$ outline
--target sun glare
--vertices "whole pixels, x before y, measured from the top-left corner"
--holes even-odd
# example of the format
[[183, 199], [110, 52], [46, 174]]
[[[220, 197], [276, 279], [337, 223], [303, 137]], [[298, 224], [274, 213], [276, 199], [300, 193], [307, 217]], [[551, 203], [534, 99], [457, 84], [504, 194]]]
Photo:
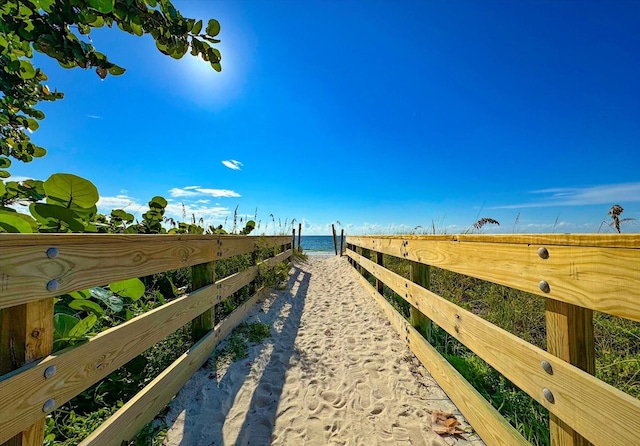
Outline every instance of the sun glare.
[[239, 93], [239, 79], [243, 75], [234, 62], [238, 56], [230, 46], [221, 44], [217, 46], [222, 55], [221, 65], [223, 70], [217, 73], [207, 61], [203, 60], [200, 56], [195, 57], [188, 53], [178, 61], [179, 69], [177, 75], [183, 90], [190, 98], [202, 103], [221, 102], [227, 102]]

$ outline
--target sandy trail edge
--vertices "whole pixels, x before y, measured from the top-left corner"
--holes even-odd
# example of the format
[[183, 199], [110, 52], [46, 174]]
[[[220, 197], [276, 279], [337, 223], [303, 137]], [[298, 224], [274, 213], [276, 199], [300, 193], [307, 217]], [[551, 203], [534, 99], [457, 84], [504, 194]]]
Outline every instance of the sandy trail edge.
[[430, 410], [437, 409], [453, 412], [466, 428], [466, 422], [445, 394], [416, 359], [353, 276], [344, 257], [311, 257], [308, 263], [292, 268], [288, 289], [270, 293], [247, 315], [246, 322], [260, 321], [271, 325], [273, 337], [249, 348], [249, 357], [216, 371], [210, 361], [194, 375], [173, 401], [165, 420], [170, 427], [164, 444], [168, 446], [207, 445], [357, 445], [416, 445], [437, 446], [451, 444], [483, 444], [476, 434], [465, 434], [464, 439], [441, 438], [431, 431]]

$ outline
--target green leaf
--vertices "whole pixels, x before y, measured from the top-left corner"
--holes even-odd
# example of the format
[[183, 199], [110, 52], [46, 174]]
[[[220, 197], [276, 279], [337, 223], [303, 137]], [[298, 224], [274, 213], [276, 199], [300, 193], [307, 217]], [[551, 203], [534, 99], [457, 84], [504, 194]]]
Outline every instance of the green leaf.
[[39, 128], [39, 124], [38, 123], [35, 119], [29, 118], [28, 120], [27, 118], [28, 128], [33, 131], [34, 131], [38, 129]]
[[142, 36], [144, 33], [142, 26], [138, 24], [131, 22], [129, 24], [133, 32], [136, 36]]
[[73, 309], [80, 311], [84, 311], [93, 313], [97, 315], [100, 315], [104, 313], [104, 310], [97, 303], [90, 300], [84, 299], [77, 299], [79, 300], [74, 300], [69, 303], [68, 306]]
[[21, 60], [19, 63], [19, 69], [20, 75], [23, 79], [27, 80], [31, 79], [36, 75], [36, 71], [31, 63], [27, 60]]
[[137, 300], [144, 295], [145, 289], [144, 283], [137, 278], [133, 278], [127, 280], [115, 282], [110, 284], [109, 285], [110, 290], [114, 293], [122, 297], [128, 297], [133, 300]]
[[6, 188], [4, 184], [4, 182], [0, 181], [0, 196], [4, 195], [6, 192]]
[[0, 168], [7, 168], [11, 166], [11, 160], [8, 160], [10, 159], [4, 157], [0, 157]]
[[219, 50], [215, 48], [211, 47], [208, 50], [208, 52], [209, 60], [213, 63], [220, 62], [221, 58], [221, 54]]
[[52, 224], [56, 224], [60, 221], [66, 223], [71, 231], [80, 232], [84, 231], [84, 225], [80, 220], [80, 216], [75, 211], [57, 205], [40, 203], [32, 203], [29, 207], [31, 214], [42, 224], [46, 226], [52, 226]]
[[113, 11], [114, 5], [114, 0], [87, 0], [88, 5], [93, 8], [103, 13], [109, 13]]
[[97, 322], [97, 316], [92, 313], [78, 322], [68, 333], [69, 337], [82, 337], [86, 335]]
[[148, 203], [150, 208], [162, 209], [166, 208], [167, 204], [167, 200], [160, 196], [156, 196], [151, 199], [149, 203]]
[[45, 149], [40, 147], [36, 147], [32, 155], [37, 158], [42, 157], [47, 153]]
[[202, 20], [198, 20], [194, 25], [191, 32], [194, 34], [199, 34], [202, 29], [203, 25], [203, 24]]
[[218, 35], [220, 31], [220, 25], [218, 21], [214, 19], [210, 19], [207, 26], [206, 31], [206, 32], [209, 36], [214, 37]]
[[47, 203], [62, 205], [69, 208], [72, 204], [81, 208], [91, 208], [96, 205], [99, 198], [98, 192], [96, 186], [86, 179], [70, 174], [54, 174], [45, 181], [44, 186], [47, 197]]
[[220, 64], [221, 63], [211, 63], [212, 68], [217, 72], [221, 72], [222, 68]]
[[0, 170], [0, 178], [9, 178], [11, 175], [8, 171]]
[[120, 75], [124, 74], [126, 70], [120, 66], [114, 65], [114, 66], [108, 69], [109, 74], [114, 75]]
[[32, 233], [37, 232], [37, 222], [27, 215], [0, 209], [0, 228], [9, 233]]
[[38, 5], [45, 11], [49, 13], [51, 12], [51, 7], [54, 2], [54, 0], [38, 0]]
[[74, 299], [87, 299], [91, 297], [91, 294], [89, 290], [87, 289], [88, 290], [84, 290], [72, 292], [67, 294], [69, 296]]
[[71, 331], [73, 327], [79, 323], [79, 319], [73, 316], [61, 313], [54, 314], [54, 339], [68, 338]]
[[127, 212], [121, 209], [115, 209], [117, 210], [112, 210], [111, 215], [112, 218], [121, 220], [126, 222], [129, 223], [133, 222], [134, 218], [133, 214]]
[[111, 310], [115, 312], [120, 312], [123, 308], [123, 303], [122, 299], [117, 296], [113, 295], [104, 289], [100, 287], [90, 288], [91, 296], [100, 301]]

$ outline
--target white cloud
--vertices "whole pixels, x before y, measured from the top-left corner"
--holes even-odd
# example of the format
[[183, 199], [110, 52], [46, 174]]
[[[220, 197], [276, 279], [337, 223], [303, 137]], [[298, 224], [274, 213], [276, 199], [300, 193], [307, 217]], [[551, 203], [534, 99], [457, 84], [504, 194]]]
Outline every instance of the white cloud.
[[134, 214], [142, 209], [145, 205], [141, 204], [136, 198], [130, 197], [127, 195], [122, 194], [115, 196], [101, 196], [97, 204], [99, 212], [106, 214], [110, 213], [113, 209], [123, 209]]
[[184, 207], [184, 214], [186, 214], [186, 220], [190, 222], [193, 214], [197, 219], [203, 218], [205, 221], [205, 225], [214, 224], [214, 221], [218, 221], [223, 219], [231, 213], [229, 208], [220, 206], [210, 207], [184, 203], [185, 204], [168, 204], [165, 210], [165, 216], [174, 218], [175, 219], [181, 221], [183, 220], [183, 205]]
[[222, 164], [230, 169], [235, 170], [241, 170], [241, 166], [244, 164], [239, 161], [235, 160], [224, 160], [223, 159]]
[[207, 189], [201, 188], [203, 189], [197, 189], [197, 191], [205, 195], [209, 195], [215, 198], [222, 197], [241, 197], [241, 195], [233, 190], [221, 189]]
[[498, 206], [493, 207], [492, 209], [511, 209], [560, 206], [578, 206], [602, 204], [611, 204], [630, 202], [640, 202], [640, 182], [625, 183], [595, 186], [580, 188], [554, 188], [532, 191], [529, 193], [541, 196], [542, 198], [526, 203]]
[[87, 117], [94, 119], [98, 119], [102, 120], [103, 118], [101, 116], [95, 115], [87, 115]]
[[182, 189], [178, 188], [173, 188], [169, 190], [171, 197], [194, 197], [200, 195], [199, 193], [191, 190]]
[[241, 197], [240, 194], [232, 190], [224, 189], [220, 189], [202, 188], [198, 186], [190, 186], [186, 188], [173, 188], [169, 190], [170, 195], [175, 198], [188, 197], [194, 197], [206, 195], [216, 198], [224, 197], [225, 198], [234, 198]]
[[[228, 207], [218, 206], [206, 206], [206, 200], [198, 200], [198, 202], [192, 203], [177, 202], [175, 203], [169, 203], [165, 209], [165, 216], [180, 221], [186, 220], [190, 222], [194, 214], [197, 220], [204, 219], [205, 226], [212, 225], [217, 225], [223, 222], [224, 218], [232, 213]], [[134, 214], [140, 220], [140, 215], [148, 209], [147, 204], [143, 204], [136, 198], [121, 194], [114, 196], [105, 196], [101, 197], [97, 204], [99, 212], [107, 214], [114, 209], [123, 209]], [[187, 218], [182, 218], [184, 213]]]

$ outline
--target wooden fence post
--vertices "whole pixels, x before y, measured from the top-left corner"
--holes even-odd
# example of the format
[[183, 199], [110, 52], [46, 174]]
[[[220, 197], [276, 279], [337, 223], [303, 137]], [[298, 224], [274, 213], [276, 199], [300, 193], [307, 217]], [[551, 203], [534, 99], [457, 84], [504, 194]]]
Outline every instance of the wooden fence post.
[[292, 230], [292, 240], [291, 249], [295, 250], [295, 247], [296, 231], [294, 227]]
[[335, 255], [338, 255], [337, 246], [337, 236], [334, 224], [332, 224], [332, 231], [333, 235], [334, 247]]
[[302, 252], [301, 241], [302, 224], [300, 223], [299, 222], [298, 233], [298, 251]]
[[[361, 251], [360, 253], [361, 255], [369, 260], [371, 260], [371, 255], [369, 249], [364, 248], [360, 247]], [[360, 265], [359, 268], [360, 274], [361, 274], [366, 278], [368, 278], [368, 274], [362, 265]]]
[[341, 230], [340, 243], [340, 256], [342, 256], [344, 252], [344, 229]]
[[[195, 265], [191, 268], [192, 276], [191, 282], [192, 284], [192, 292], [202, 287], [215, 283], [215, 262], [212, 261], [207, 263]], [[215, 327], [215, 305], [191, 321], [192, 323], [192, 338], [194, 342], [196, 342], [206, 335], [211, 330]]]
[[[595, 351], [594, 338], [593, 311], [585, 308], [547, 298], [545, 315], [546, 319], [547, 345], [548, 352], [581, 369], [592, 375], [595, 375]], [[550, 429], [551, 446], [590, 446], [590, 443], [567, 425], [558, 417], [550, 413], [549, 425]]]
[[[424, 315], [416, 308], [412, 306], [410, 308], [410, 319], [411, 325], [419, 331], [427, 341], [431, 342], [432, 332], [432, 321]], [[411, 261], [410, 266], [410, 280], [426, 289], [430, 289], [430, 269], [429, 265]]]
[[[383, 296], [384, 296], [384, 286], [383, 282], [376, 278], [376, 288], [379, 294]], [[384, 267], [384, 257], [383, 253], [379, 252], [376, 252], [376, 263], [381, 266]]]
[[[3, 375], [28, 363], [47, 356], [53, 351], [54, 328], [53, 323], [53, 297], [32, 302], [0, 310], [0, 375]], [[43, 418], [32, 425], [26, 430], [6, 442], [2, 446], [42, 446], [44, 439], [45, 417], [47, 412], [43, 412]]]

